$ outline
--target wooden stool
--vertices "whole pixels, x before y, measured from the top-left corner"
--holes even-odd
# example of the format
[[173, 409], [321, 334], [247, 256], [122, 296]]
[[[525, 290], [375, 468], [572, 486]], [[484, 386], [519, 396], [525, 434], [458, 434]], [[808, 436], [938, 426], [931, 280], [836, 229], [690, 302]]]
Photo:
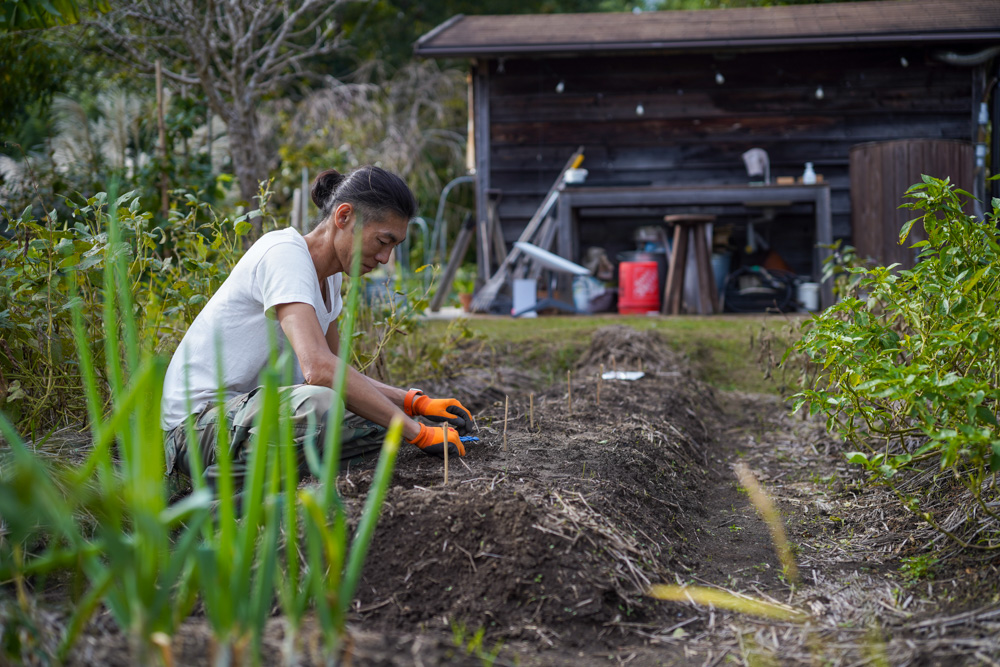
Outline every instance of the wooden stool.
[[706, 239], [706, 225], [715, 221], [715, 215], [682, 214], [665, 216], [664, 222], [674, 225], [674, 237], [662, 307], [662, 314], [680, 314], [683, 300], [685, 273], [687, 258], [689, 233], [693, 233], [694, 241], [694, 254], [698, 279], [700, 312], [705, 313], [719, 312], [718, 294], [711, 265], [710, 251]]

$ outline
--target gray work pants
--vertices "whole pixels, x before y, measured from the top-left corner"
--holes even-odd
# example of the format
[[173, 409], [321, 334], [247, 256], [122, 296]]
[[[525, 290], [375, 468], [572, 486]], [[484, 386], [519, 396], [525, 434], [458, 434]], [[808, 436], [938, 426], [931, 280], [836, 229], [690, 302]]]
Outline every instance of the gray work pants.
[[[234, 397], [225, 404], [223, 411], [214, 405], [208, 407], [194, 418], [194, 442], [189, 444], [183, 424], [165, 434], [166, 474], [191, 476], [189, 447], [193, 444], [196, 448], [195, 454], [200, 456], [206, 482], [214, 489], [220, 473], [218, 462], [217, 439], [220, 414], [225, 414], [225, 422], [229, 427], [229, 446], [234, 489], [240, 489], [246, 474], [251, 448], [257, 445], [257, 428], [254, 420], [262, 406], [262, 388]], [[290, 403], [294, 439], [300, 472], [306, 472], [305, 446], [307, 441], [312, 441], [321, 459], [328, 415], [338, 397], [331, 388], [307, 385], [296, 385], [278, 389], [282, 400]], [[345, 460], [380, 450], [386, 428], [345, 410], [341, 433], [341, 459]]]

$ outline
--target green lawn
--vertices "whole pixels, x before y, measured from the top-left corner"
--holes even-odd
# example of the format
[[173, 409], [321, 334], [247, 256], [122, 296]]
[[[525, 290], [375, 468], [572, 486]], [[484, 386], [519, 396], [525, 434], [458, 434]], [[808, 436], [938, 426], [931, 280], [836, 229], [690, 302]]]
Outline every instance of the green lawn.
[[[532, 319], [516, 319], [505, 317], [472, 316], [467, 321], [467, 326], [496, 350], [515, 357], [514, 364], [532, 366], [554, 375], [565, 371], [589, 344], [591, 334], [600, 327], [611, 325], [626, 325], [640, 330], [653, 329], [660, 332], [676, 350], [689, 358], [693, 367], [705, 381], [721, 389], [783, 394], [788, 389], [780, 385], [783, 375], [780, 371], [772, 371], [778, 379], [768, 379], [760, 361], [761, 339], [770, 344], [773, 357], [779, 362], [790, 338], [798, 333], [803, 316], [759, 315], [686, 316], [680, 317], [599, 315], [585, 316], [544, 316]], [[443, 332], [449, 323], [442, 321], [429, 321], [423, 332], [431, 338]]]

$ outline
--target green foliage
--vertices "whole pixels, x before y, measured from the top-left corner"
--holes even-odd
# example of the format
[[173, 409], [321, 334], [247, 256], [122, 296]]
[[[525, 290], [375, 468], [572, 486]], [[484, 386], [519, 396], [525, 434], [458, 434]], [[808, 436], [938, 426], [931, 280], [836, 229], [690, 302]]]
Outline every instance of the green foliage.
[[[109, 387], [110, 410], [106, 416], [92, 342], [75, 285], [98, 281], [79, 268], [68, 268], [68, 306], [94, 446], [79, 466], [48, 464], [20, 436], [1, 412], [0, 435], [10, 447], [0, 460], [0, 508], [5, 533], [0, 543], [0, 581], [14, 581], [18, 604], [0, 604], [0, 662], [64, 662], [83, 627], [101, 603], [109, 609], [116, 625], [129, 637], [134, 664], [151, 664], [156, 654], [171, 665], [170, 636], [201, 598], [218, 647], [215, 664], [242, 664], [242, 647], [252, 645], [251, 661], [259, 664], [262, 633], [276, 592], [292, 622], [312, 608], [321, 621], [325, 639], [322, 649], [330, 663], [337, 663], [346, 617], [390, 480], [402, 432], [401, 422], [391, 424], [359, 524], [349, 548], [344, 508], [335, 491], [344, 405], [337, 401], [321, 458], [312, 447], [307, 459], [322, 483], [318, 490], [298, 489], [298, 458], [286, 404], [279, 397], [278, 383], [286, 383], [291, 363], [288, 352], [263, 371], [263, 405], [255, 425], [257, 440], [251, 450], [243, 504], [238, 506], [229, 459], [228, 428], [219, 428], [219, 499], [214, 504], [199, 470], [200, 453], [189, 449], [195, 491], [179, 502], [168, 507], [159, 406], [166, 360], [142, 343], [141, 309], [133, 298], [134, 257], [117, 221], [132, 193], [119, 198], [100, 196], [88, 205], [106, 218], [106, 239], [96, 252], [103, 258], [99, 294], [103, 327], [103, 375]], [[38, 628], [26, 587], [37, 578], [68, 570], [83, 587], [57, 649], [51, 650]], [[345, 308], [347, 322], [341, 357], [349, 357], [358, 297], [354, 293]], [[293, 622], [287, 664], [296, 664]], [[279, 561], [281, 535], [285, 535], [284, 564]], [[300, 526], [307, 532], [304, 546], [299, 543]], [[334, 384], [342, 392], [345, 373]]]
[[906, 557], [902, 558], [899, 570], [903, 577], [911, 583], [917, 583], [922, 580], [927, 580], [933, 578], [934, 569], [939, 560], [930, 554], [922, 554], [916, 556]]
[[[36, 221], [29, 206], [18, 218], [4, 218], [15, 236], [0, 239], [0, 407], [23, 429], [40, 429], [82, 421], [85, 415], [82, 368], [73, 354], [72, 308], [78, 307], [85, 336], [98, 369], [105, 368], [107, 361], [100, 343], [113, 333], [104, 320], [103, 277], [109, 261], [125, 261], [125, 272], [139, 338], [147, 349], [170, 352], [206, 301], [226, 277], [238, 258], [239, 237], [249, 230], [248, 220], [265, 214], [258, 210], [233, 218], [221, 217], [192, 195], [185, 195], [183, 207], [172, 211], [170, 245], [173, 255], [162, 258], [163, 231], [151, 225], [152, 213], [142, 210], [138, 193], [133, 190], [112, 201], [102, 192], [81, 202], [66, 200], [72, 211], [69, 220]], [[120, 239], [112, 243], [107, 224], [113, 214], [120, 228]], [[101, 388], [109, 380], [98, 370]], [[102, 405], [108, 398], [102, 389]]]
[[2, 10], [0, 10], [0, 32], [40, 29], [56, 26], [73, 24], [80, 21], [82, 16], [81, 3], [84, 10], [88, 9], [105, 13], [110, 8], [106, 0], [88, 0], [84, 3], [74, 0], [3, 0]]
[[[841, 436], [852, 450], [846, 457], [895, 489], [894, 479], [903, 471], [922, 470], [930, 463], [952, 473], [969, 494], [965, 510], [997, 521], [1000, 517], [982, 498], [997, 491], [987, 483], [1000, 468], [1000, 438], [997, 431], [997, 412], [1000, 399], [1000, 231], [1000, 200], [993, 199], [993, 211], [982, 221], [964, 213], [962, 197], [969, 195], [944, 181], [927, 177], [905, 193], [912, 201], [903, 205], [921, 214], [902, 228], [899, 242], [904, 243], [914, 224], [923, 224], [928, 238], [913, 245], [921, 251], [915, 268], [897, 271], [897, 266], [849, 269], [858, 278], [859, 297], [847, 298], [806, 323], [803, 339], [789, 350], [804, 353], [822, 369], [815, 383], [795, 396], [796, 409], [808, 403], [810, 412], [826, 414], [828, 428]], [[933, 514], [920, 508], [934, 493], [926, 488], [920, 497], [899, 493], [903, 504], [940, 530], [945, 530]], [[991, 538], [980, 537], [970, 542], [951, 535], [965, 546], [1000, 548]]]
[[490, 667], [495, 664], [503, 645], [502, 641], [497, 642], [490, 650], [485, 650], [485, 637], [486, 631], [484, 627], [480, 627], [474, 632], [470, 632], [463, 623], [452, 621], [451, 625], [452, 637], [455, 647], [463, 651], [469, 656], [477, 658], [483, 667]]
[[[51, 101], [52, 95], [61, 89], [71, 64], [65, 53], [44, 41], [40, 36], [33, 34], [4, 35], [0, 42], [0, 88], [5, 92], [0, 98], [0, 136], [24, 143], [32, 134], [21, 129], [24, 124], [31, 123], [34, 116]], [[9, 147], [3, 152], [10, 152]]]

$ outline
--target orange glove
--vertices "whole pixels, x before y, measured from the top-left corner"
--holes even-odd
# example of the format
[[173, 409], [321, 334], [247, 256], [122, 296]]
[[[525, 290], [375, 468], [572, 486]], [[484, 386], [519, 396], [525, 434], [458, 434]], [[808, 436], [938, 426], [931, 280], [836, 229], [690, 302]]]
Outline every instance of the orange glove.
[[[443, 446], [444, 440], [444, 427], [430, 427], [420, 423], [420, 432], [410, 443], [415, 445], [425, 453], [443, 458], [444, 454]], [[465, 456], [466, 450], [456, 429], [448, 428], [448, 437], [449, 455]]]
[[404, 402], [404, 411], [410, 417], [423, 416], [432, 421], [439, 422], [447, 422], [462, 435], [466, 434], [471, 430], [472, 422], [471, 413], [455, 398], [441, 399], [433, 399], [425, 395], [418, 389], [410, 389], [407, 393]]

